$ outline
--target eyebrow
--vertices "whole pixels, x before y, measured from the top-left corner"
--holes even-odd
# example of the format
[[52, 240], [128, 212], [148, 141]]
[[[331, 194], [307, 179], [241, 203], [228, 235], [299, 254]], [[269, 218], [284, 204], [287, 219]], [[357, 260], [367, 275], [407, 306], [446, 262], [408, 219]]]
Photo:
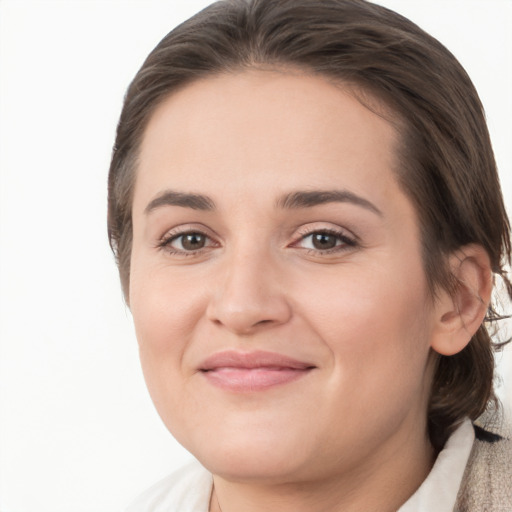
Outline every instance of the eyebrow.
[[[350, 203], [364, 208], [380, 216], [383, 216], [381, 210], [368, 200], [349, 191], [345, 190], [317, 190], [313, 191], [295, 191], [284, 195], [277, 200], [276, 207], [283, 209], [295, 209], [308, 208], [323, 204], [335, 202]], [[179, 192], [170, 190], [166, 190], [153, 199], [146, 207], [144, 211], [147, 215], [154, 210], [164, 206], [176, 206], [203, 211], [213, 211], [216, 207], [214, 202], [210, 197], [200, 194]]]
[[158, 208], [165, 206], [176, 206], [205, 211], [211, 211], [215, 209], [215, 204], [213, 200], [207, 196], [199, 194], [186, 193], [169, 190], [166, 190], [153, 199], [146, 207], [144, 211], [147, 214]]
[[308, 208], [323, 204], [335, 202], [350, 203], [364, 208], [382, 217], [383, 215], [382, 211], [378, 208], [370, 201], [347, 190], [317, 190], [313, 191], [298, 191], [287, 194], [280, 198], [277, 202], [277, 206], [285, 209]]

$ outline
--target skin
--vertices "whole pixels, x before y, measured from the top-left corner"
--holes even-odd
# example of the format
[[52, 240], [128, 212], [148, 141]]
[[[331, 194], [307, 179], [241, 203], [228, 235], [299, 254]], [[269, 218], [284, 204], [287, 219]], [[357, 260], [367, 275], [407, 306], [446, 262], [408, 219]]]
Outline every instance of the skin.
[[[215, 489], [210, 510], [235, 511], [396, 511], [426, 478], [435, 456], [428, 440], [426, 425], [427, 400], [432, 377], [432, 349], [458, 350], [440, 342], [440, 308], [454, 304], [449, 300], [431, 301], [422, 264], [418, 224], [414, 208], [395, 180], [395, 149], [399, 138], [390, 124], [361, 105], [349, 92], [321, 78], [291, 71], [253, 70], [199, 80], [167, 98], [152, 115], [142, 142], [133, 203], [133, 241], [129, 301], [139, 341], [141, 361], [149, 391], [161, 417], [174, 436], [214, 474]], [[253, 392], [235, 392], [214, 386], [199, 369], [204, 358], [227, 349], [243, 352], [266, 350], [310, 363], [315, 368], [297, 380]], [[309, 206], [283, 207], [283, 197], [298, 191], [334, 191], [344, 191], [344, 199]], [[159, 199], [168, 191], [206, 196], [209, 209], [198, 208], [198, 202]], [[204, 246], [198, 250], [183, 245], [183, 233], [202, 233]], [[333, 249], [315, 249], [311, 233], [326, 233]]]

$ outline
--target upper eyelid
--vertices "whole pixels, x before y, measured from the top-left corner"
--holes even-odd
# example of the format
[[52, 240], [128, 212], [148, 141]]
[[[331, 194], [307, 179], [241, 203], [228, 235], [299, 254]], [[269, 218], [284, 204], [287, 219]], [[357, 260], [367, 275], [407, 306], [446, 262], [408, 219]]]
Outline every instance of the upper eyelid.
[[218, 237], [212, 230], [203, 225], [199, 224], [192, 223], [190, 224], [185, 224], [174, 227], [166, 230], [163, 235], [159, 238], [160, 241], [167, 240], [184, 235], [190, 233], [199, 233], [208, 237], [212, 239], [217, 239]]
[[342, 235], [352, 239], [356, 242], [359, 242], [359, 237], [352, 231], [346, 228], [339, 226], [332, 225], [328, 226], [324, 225], [324, 226], [317, 225], [317, 223], [312, 223], [312, 225], [302, 226], [297, 229], [298, 236], [297, 239], [300, 239], [315, 233], [319, 233], [324, 232], [329, 233], [335, 235]]

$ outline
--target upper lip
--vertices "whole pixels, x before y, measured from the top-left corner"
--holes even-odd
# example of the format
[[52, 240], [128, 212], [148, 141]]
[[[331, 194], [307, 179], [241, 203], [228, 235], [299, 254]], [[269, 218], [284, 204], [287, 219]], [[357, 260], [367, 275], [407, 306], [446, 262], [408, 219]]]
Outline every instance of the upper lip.
[[204, 371], [210, 371], [221, 368], [239, 368], [244, 369], [267, 368], [277, 369], [281, 368], [303, 370], [309, 369], [315, 366], [308, 362], [302, 361], [277, 353], [265, 351], [261, 351], [243, 352], [231, 350], [218, 352], [207, 358], [200, 365], [199, 370]]

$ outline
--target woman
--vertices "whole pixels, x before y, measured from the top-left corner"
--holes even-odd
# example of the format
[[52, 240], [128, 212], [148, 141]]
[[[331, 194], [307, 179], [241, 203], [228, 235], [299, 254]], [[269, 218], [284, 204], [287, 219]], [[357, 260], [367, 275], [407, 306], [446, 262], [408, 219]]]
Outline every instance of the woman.
[[200, 461], [147, 492], [130, 510], [219, 512], [265, 510], [286, 511], [504, 511], [512, 508], [510, 443], [494, 404], [492, 343], [483, 319], [497, 319], [491, 300], [494, 277], [501, 277], [512, 292], [502, 266], [511, 259], [509, 229], [481, 104], [469, 79], [454, 57], [439, 43], [403, 17], [369, 2], [348, 0], [232, 0], [212, 5], [167, 35], [147, 59], [128, 90], [119, 125], [109, 178], [109, 236], [118, 261], [123, 289], [134, 318], [143, 369], [154, 404], [171, 433]]

